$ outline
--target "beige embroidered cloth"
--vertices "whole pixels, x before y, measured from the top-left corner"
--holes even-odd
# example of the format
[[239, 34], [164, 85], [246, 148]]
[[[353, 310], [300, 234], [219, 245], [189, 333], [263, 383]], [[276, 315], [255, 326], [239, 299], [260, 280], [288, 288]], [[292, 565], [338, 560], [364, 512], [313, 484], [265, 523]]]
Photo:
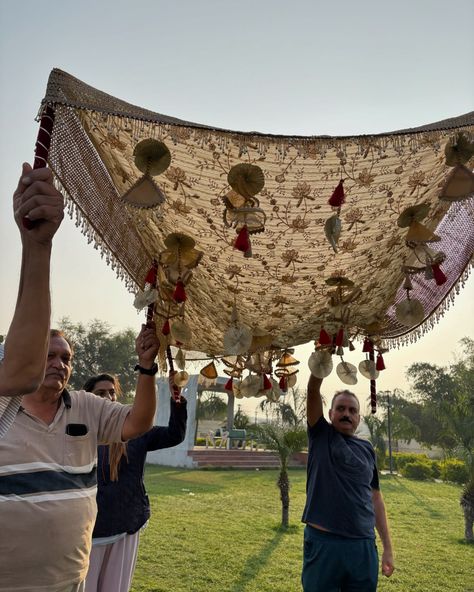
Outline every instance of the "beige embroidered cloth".
[[[352, 137], [280, 136], [224, 130], [187, 122], [136, 107], [93, 88], [56, 68], [51, 74], [43, 104], [55, 107], [55, 121], [49, 162], [86, 237], [97, 244], [132, 291], [144, 286], [144, 279], [153, 259], [164, 249], [164, 237], [177, 230], [193, 237], [204, 256], [186, 289], [185, 319], [192, 329], [192, 340], [185, 347], [212, 355], [223, 354], [223, 335], [229, 324], [234, 296], [242, 323], [271, 332], [273, 345], [283, 347], [305, 343], [317, 337], [322, 321], [331, 329], [333, 318], [327, 304], [330, 287], [324, 281], [332, 275], [346, 275], [363, 291], [351, 308], [350, 333], [363, 335], [376, 323], [382, 339], [412, 339], [431, 326], [467, 271], [474, 248], [474, 199], [452, 204], [438, 200], [439, 191], [451, 169], [445, 165], [444, 147], [461, 130], [471, 137], [474, 133], [474, 112], [418, 128], [377, 135]], [[441, 287], [419, 275], [414, 276], [412, 297], [421, 300], [425, 309], [425, 322], [410, 331], [398, 323], [393, 306], [404, 298], [402, 265], [415, 263], [404, 239], [407, 229], [396, 226], [399, 214], [408, 206], [423, 202], [430, 204], [428, 217], [423, 222], [443, 239], [434, 246], [448, 255], [442, 267], [449, 280]], [[265, 187], [257, 196], [266, 215], [265, 231], [251, 236], [253, 257], [248, 259], [232, 247], [237, 233], [223, 223], [223, 197], [229, 190], [227, 175], [231, 167], [240, 162], [258, 164], [265, 174]], [[171, 165], [163, 175], [153, 178], [167, 197], [162, 210], [136, 209], [119, 198], [143, 175], [134, 164], [133, 151], [138, 142], [149, 137], [163, 141], [171, 151]], [[346, 203], [341, 207], [342, 232], [336, 254], [324, 235], [324, 223], [335, 212], [327, 202], [341, 177], [345, 180]], [[159, 313], [166, 309], [158, 303]]]

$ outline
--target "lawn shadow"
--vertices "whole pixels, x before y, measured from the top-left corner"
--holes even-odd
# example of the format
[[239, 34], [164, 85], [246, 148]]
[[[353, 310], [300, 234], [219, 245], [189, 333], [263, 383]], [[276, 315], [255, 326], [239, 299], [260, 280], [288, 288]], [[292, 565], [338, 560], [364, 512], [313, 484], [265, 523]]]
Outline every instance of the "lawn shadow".
[[384, 483], [384, 489], [388, 490], [391, 489], [395, 491], [397, 488], [410, 495], [415, 498], [416, 502], [423, 510], [427, 512], [431, 518], [438, 519], [443, 518], [443, 514], [438, 510], [435, 509], [423, 499], [416, 494], [415, 492], [405, 485], [400, 478], [396, 477], [391, 477], [389, 483]]
[[252, 581], [268, 562], [273, 552], [278, 546], [284, 535], [289, 531], [278, 528], [273, 537], [260, 551], [257, 555], [253, 555], [247, 559], [241, 570], [241, 576], [227, 592], [244, 592], [247, 584]]

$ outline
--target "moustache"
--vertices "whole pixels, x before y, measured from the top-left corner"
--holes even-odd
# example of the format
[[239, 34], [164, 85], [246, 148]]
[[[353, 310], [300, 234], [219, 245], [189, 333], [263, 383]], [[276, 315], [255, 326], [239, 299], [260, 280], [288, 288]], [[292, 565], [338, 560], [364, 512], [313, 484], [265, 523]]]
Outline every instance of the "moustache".
[[346, 422], [352, 425], [352, 421], [347, 417], [342, 417], [340, 421], [342, 422]]

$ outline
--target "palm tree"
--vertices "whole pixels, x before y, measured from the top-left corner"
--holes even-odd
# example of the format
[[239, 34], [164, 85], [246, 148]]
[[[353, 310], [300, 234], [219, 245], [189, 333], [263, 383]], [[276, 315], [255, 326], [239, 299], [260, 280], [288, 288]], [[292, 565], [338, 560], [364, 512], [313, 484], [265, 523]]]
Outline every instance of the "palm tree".
[[307, 446], [307, 437], [306, 430], [301, 428], [285, 425], [277, 425], [273, 423], [260, 424], [257, 428], [261, 441], [267, 449], [274, 450], [278, 453], [280, 465], [280, 472], [277, 482], [280, 492], [280, 497], [282, 505], [282, 528], [288, 528], [289, 524], [289, 513], [290, 497], [289, 495], [290, 485], [288, 473], [288, 465], [290, 457], [295, 453], [300, 451]]

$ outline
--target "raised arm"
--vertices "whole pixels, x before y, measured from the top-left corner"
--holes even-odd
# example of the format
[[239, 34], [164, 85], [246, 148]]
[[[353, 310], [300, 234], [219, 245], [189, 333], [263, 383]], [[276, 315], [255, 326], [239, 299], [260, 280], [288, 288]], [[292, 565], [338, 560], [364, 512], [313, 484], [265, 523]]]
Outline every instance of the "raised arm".
[[[49, 342], [50, 304], [50, 261], [52, 240], [64, 216], [64, 207], [62, 195], [53, 187], [53, 178], [50, 169], [44, 168], [34, 170], [25, 162], [13, 200], [15, 219], [20, 231], [22, 243], [22, 258], [19, 289], [15, 311], [5, 342], [4, 359], [0, 366], [0, 396], [12, 396], [25, 394], [35, 391], [43, 381]], [[27, 231], [22, 222], [24, 216], [37, 223]]]
[[[137, 382], [136, 392], [133, 405], [123, 425], [122, 432], [122, 440], [126, 441], [137, 437], [150, 430], [152, 426], [156, 408], [156, 399], [155, 372], [152, 376], [139, 371]], [[142, 369], [151, 369], [154, 363], [159, 347], [159, 343], [154, 325], [150, 327], [142, 325], [142, 328], [136, 340], [136, 349], [139, 361], [138, 364]]]
[[376, 528], [382, 542], [383, 550], [381, 562], [381, 567], [383, 575], [390, 577], [394, 570], [394, 564], [393, 551], [384, 502], [381, 492], [376, 489], [372, 489], [372, 499], [374, 508], [376, 524]]
[[323, 409], [320, 388], [322, 383], [322, 379], [317, 378], [312, 374], [310, 374], [307, 390], [307, 418], [309, 426], [313, 427], [323, 414]]
[[147, 451], [151, 451], [175, 446], [181, 443], [185, 438], [187, 419], [187, 409], [186, 400], [183, 396], [180, 402], [176, 402], [172, 397], [170, 400], [170, 414], [168, 426], [155, 426], [143, 436], [146, 440]]

